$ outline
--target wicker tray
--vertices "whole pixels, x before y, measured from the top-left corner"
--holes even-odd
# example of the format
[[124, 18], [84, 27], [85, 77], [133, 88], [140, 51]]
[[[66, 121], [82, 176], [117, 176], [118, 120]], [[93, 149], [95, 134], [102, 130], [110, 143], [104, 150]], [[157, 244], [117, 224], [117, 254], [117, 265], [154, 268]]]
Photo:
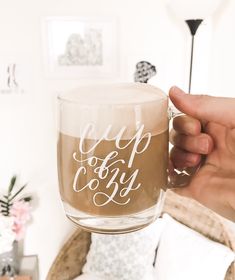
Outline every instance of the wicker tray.
[[[225, 245], [235, 251], [235, 234], [231, 232], [225, 220], [200, 204], [194, 200], [182, 197], [169, 190], [166, 192], [166, 199], [164, 205], [163, 213], [167, 213], [180, 222], [185, 225], [204, 235], [205, 236], [210, 239]], [[48, 273], [47, 280], [71, 280], [81, 274], [82, 267], [85, 263], [87, 254], [89, 250], [91, 239], [90, 234], [78, 228], [77, 230], [70, 238], [62, 248], [53, 263]], [[225, 280], [235, 280], [235, 263], [233, 263], [228, 270], [226, 275]]]

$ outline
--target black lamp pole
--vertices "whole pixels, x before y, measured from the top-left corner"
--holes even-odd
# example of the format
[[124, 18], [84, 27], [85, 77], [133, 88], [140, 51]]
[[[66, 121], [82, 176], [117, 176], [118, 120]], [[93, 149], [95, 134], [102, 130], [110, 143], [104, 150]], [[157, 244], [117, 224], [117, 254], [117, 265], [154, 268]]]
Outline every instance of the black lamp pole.
[[192, 92], [191, 91], [192, 74], [193, 62], [194, 46], [194, 38], [197, 31], [199, 27], [203, 20], [201, 19], [197, 19], [195, 20], [187, 20], [185, 21], [188, 26], [189, 27], [192, 38], [191, 47], [191, 53], [190, 66], [189, 83], [188, 93]]

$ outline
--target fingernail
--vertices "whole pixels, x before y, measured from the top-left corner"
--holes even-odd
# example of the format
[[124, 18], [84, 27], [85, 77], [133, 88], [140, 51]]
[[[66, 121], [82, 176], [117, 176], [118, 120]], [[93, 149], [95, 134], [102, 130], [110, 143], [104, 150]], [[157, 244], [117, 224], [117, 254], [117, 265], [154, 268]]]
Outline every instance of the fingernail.
[[199, 142], [200, 148], [200, 152], [204, 154], [207, 154], [209, 150], [209, 143], [207, 139], [200, 139]]
[[185, 93], [185, 92], [176, 86], [174, 86], [171, 88], [171, 92], [172, 90], [174, 94], [179, 95], [184, 95]]

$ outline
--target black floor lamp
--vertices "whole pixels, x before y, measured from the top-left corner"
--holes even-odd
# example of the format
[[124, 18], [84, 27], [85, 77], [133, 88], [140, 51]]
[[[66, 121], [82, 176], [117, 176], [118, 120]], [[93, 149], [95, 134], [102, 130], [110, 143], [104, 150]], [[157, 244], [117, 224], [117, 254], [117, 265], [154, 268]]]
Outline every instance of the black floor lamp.
[[194, 40], [196, 33], [198, 29], [203, 20], [201, 19], [196, 19], [194, 20], [190, 19], [192, 20], [187, 20], [185, 21], [188, 26], [189, 27], [192, 39], [191, 42], [191, 50], [190, 67], [189, 78], [188, 93], [191, 93], [192, 74], [193, 68], [193, 64], [194, 46]]
[[191, 91], [192, 85], [193, 67], [194, 45], [194, 41], [196, 33], [199, 27], [203, 20], [213, 14], [220, 5], [223, 0], [212, 0], [214, 1], [208, 0], [165, 0], [167, 6], [175, 15], [177, 17], [185, 21], [189, 28], [192, 37], [191, 42], [191, 52], [190, 63], [189, 74], [188, 93], [192, 92]]

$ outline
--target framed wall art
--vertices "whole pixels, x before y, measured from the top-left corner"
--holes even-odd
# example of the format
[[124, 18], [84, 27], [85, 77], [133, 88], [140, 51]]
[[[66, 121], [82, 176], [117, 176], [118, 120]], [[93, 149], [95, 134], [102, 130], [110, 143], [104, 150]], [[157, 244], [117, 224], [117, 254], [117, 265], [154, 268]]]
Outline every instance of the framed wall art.
[[116, 19], [110, 18], [95, 18], [61, 17], [50, 17], [43, 19], [43, 37], [44, 59], [45, 69], [47, 77], [52, 78], [74, 79], [79, 78], [93, 78], [112, 77], [117, 74], [117, 58], [118, 54], [117, 45], [117, 23]]

